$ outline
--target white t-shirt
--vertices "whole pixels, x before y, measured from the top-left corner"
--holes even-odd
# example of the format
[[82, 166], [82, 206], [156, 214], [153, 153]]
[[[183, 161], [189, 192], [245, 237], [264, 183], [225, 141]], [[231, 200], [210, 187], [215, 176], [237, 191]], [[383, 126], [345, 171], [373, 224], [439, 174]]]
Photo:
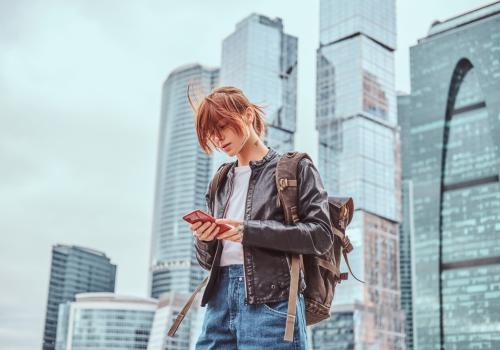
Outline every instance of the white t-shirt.
[[[244, 217], [245, 205], [251, 171], [250, 165], [245, 166], [239, 166], [234, 168], [234, 180], [232, 193], [229, 202], [225, 218], [244, 221]], [[220, 266], [224, 266], [234, 264], [243, 264], [243, 251], [241, 243], [223, 239], [222, 239], [223, 249], [220, 262]]]

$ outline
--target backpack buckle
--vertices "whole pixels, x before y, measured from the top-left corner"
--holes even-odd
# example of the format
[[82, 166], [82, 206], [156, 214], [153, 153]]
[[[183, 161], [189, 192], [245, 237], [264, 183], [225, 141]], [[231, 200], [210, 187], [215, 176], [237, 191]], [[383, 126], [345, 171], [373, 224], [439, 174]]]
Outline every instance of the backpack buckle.
[[288, 179], [286, 178], [280, 178], [279, 180], [279, 184], [280, 190], [282, 190], [287, 187], [288, 187]]
[[297, 187], [297, 180], [295, 179], [289, 180], [291, 179], [285, 178], [280, 178], [278, 182], [280, 192], [281, 191], [287, 187]]

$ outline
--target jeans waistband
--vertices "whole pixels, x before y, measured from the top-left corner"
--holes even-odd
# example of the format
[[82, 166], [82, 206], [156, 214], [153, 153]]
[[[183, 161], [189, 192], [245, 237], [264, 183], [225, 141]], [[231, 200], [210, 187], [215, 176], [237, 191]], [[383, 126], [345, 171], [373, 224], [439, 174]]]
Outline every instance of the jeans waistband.
[[220, 266], [219, 267], [219, 275], [222, 276], [226, 276], [231, 278], [234, 277], [243, 277], [244, 275], [243, 264], [230, 264], [232, 265]]

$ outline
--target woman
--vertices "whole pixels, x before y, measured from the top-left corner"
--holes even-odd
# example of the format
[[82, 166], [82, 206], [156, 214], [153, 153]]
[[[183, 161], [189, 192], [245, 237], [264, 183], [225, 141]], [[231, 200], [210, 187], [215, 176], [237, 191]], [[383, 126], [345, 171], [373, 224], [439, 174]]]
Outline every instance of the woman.
[[[195, 238], [197, 260], [203, 268], [210, 271], [210, 277], [200, 304], [207, 307], [201, 333], [195, 349], [307, 349], [307, 342], [304, 299], [302, 293], [306, 286], [302, 274], [300, 274], [296, 316], [292, 343], [283, 339], [287, 315], [290, 280], [290, 254], [323, 254], [332, 244], [332, 234], [329, 222], [327, 195], [317, 170], [307, 158], [300, 162], [297, 170], [299, 211], [300, 222], [293, 225], [284, 225], [283, 210], [278, 203], [274, 174], [280, 154], [263, 143], [265, 124], [262, 108], [250, 102], [239, 88], [231, 87], [220, 87], [205, 96], [196, 107], [189, 97], [195, 116], [195, 125], [199, 143], [205, 153], [210, 154], [213, 147], [236, 158], [210, 204], [207, 191], [207, 206], [216, 219], [216, 223], [195, 223], [190, 226]], [[219, 224], [228, 224], [231, 229], [219, 235]]]

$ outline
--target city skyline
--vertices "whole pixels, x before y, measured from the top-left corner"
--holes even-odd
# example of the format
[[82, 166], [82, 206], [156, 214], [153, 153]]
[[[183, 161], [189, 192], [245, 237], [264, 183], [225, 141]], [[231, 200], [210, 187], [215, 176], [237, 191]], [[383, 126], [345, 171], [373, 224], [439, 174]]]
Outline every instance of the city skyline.
[[[0, 57], [0, 86], [5, 93], [0, 94], [4, 123], [2, 143], [7, 153], [2, 154], [5, 167], [10, 170], [2, 184], [7, 195], [2, 203], [8, 208], [2, 230], [12, 234], [2, 236], [2, 278], [15, 288], [3, 293], [0, 323], [0, 338], [6, 338], [12, 348], [25, 349], [39, 345], [43, 320], [43, 295], [46, 290], [49, 270], [46, 252], [40, 253], [43, 248], [59, 242], [91, 246], [110, 254], [125, 276], [118, 278], [120, 293], [145, 295], [151, 222], [155, 150], [158, 122], [159, 88], [167, 73], [179, 65], [191, 62], [215, 65], [223, 36], [218, 35], [248, 13], [255, 12], [283, 19], [286, 31], [303, 39], [317, 38], [309, 28], [298, 29], [305, 15], [317, 23], [318, 8], [290, 14], [287, 9], [255, 3], [250, 10], [243, 6], [212, 32], [206, 44], [211, 49], [195, 55], [190, 45], [180, 46], [180, 55], [167, 63], [162, 62], [170, 50], [141, 42], [141, 36], [132, 32], [120, 35], [104, 21], [114, 8], [79, 6], [30, 12], [22, 2], [1, 13], [13, 15], [0, 22], [10, 37], [0, 36], [0, 46], [7, 54]], [[299, 44], [299, 80], [298, 133], [302, 136], [314, 133], [314, 56], [317, 40], [307, 40], [313, 43]], [[170, 27], [148, 10], [143, 12], [142, 25], [159, 30]], [[454, 5], [457, 11], [445, 10], [441, 20], [486, 3], [469, 1]], [[115, 24], [125, 26], [138, 8], [123, 6]], [[87, 49], [90, 44], [84, 40], [102, 33], [92, 50], [83, 51], [68, 44], [68, 38]], [[295, 147], [315, 155], [314, 142], [301, 141]], [[58, 34], [59, 24], [67, 24], [76, 17], [76, 24], [69, 25], [69, 32]], [[33, 243], [24, 249], [26, 257], [16, 260], [27, 237]], [[18, 290], [31, 290], [36, 297], [26, 298]], [[14, 33], [19, 23], [29, 29]], [[148, 53], [143, 57], [136, 52], [138, 48]], [[28, 289], [22, 279], [32, 281]], [[96, 70], [88, 74], [88, 65]], [[422, 32], [411, 40], [425, 36]], [[430, 20], [422, 25], [428, 29]], [[29, 114], [32, 103], [36, 108]], [[132, 43], [132, 50], [125, 50]], [[152, 16], [156, 21], [147, 21]], [[154, 4], [164, 11], [160, 4]]]

